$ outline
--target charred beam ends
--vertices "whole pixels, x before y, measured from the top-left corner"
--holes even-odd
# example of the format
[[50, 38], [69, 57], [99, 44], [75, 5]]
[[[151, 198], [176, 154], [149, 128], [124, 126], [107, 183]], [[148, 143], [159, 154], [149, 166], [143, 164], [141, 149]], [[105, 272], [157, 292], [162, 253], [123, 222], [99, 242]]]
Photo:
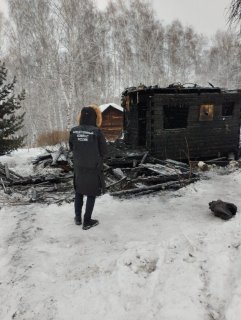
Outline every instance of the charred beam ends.
[[[122, 93], [122, 97], [128, 96], [129, 94], [134, 93], [138, 93], [152, 94], [150, 95], [157, 94], [182, 94], [180, 93], [186, 94], [195, 93], [199, 94], [204, 93], [221, 93], [222, 91], [223, 90], [219, 87], [209, 86], [211, 87], [203, 87], [199, 86], [196, 84], [191, 84], [191, 86], [186, 86], [178, 83], [176, 84], [172, 84], [167, 87], [163, 88], [162, 88], [156, 85], [155, 86], [151, 86], [145, 87], [147, 86], [130, 87], [125, 89]], [[240, 91], [238, 90], [233, 90], [236, 91]]]

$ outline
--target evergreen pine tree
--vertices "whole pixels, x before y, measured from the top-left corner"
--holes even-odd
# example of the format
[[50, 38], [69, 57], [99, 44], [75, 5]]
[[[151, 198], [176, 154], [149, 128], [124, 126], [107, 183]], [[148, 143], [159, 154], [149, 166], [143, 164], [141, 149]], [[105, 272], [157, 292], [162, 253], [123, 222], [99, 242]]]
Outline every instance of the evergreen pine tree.
[[25, 93], [24, 91], [15, 98], [14, 90], [16, 82], [16, 78], [14, 77], [13, 81], [9, 83], [7, 81], [7, 70], [4, 63], [0, 63], [0, 156], [14, 150], [22, 146], [25, 136], [20, 136], [16, 135], [16, 132], [23, 127], [23, 122], [25, 113], [20, 114], [17, 112], [21, 107], [21, 102], [25, 97]]

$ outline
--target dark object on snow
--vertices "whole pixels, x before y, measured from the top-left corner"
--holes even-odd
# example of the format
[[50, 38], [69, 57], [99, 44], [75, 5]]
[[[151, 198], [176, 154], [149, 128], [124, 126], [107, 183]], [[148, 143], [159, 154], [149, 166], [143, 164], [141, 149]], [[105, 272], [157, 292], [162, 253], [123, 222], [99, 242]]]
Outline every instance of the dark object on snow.
[[74, 220], [76, 225], [82, 225], [82, 219], [77, 219], [75, 216]]
[[209, 207], [212, 212], [213, 210], [214, 215], [224, 220], [228, 220], [234, 216], [235, 215], [236, 215], [237, 210], [237, 206], [236, 206], [232, 203], [224, 202], [221, 200], [216, 200], [218, 201], [213, 201], [209, 203]]
[[98, 225], [99, 223], [99, 221], [97, 220], [91, 219], [87, 222], [84, 221], [82, 229], [85, 230], [87, 230], [93, 227]]

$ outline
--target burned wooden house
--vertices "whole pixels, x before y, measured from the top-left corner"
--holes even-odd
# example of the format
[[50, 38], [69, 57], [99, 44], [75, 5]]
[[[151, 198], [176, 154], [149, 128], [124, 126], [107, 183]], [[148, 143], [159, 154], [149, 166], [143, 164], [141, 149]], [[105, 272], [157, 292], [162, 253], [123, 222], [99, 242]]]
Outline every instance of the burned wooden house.
[[116, 140], [119, 136], [120, 138], [123, 128], [123, 108], [114, 103], [110, 103], [108, 104], [104, 104], [99, 107], [102, 113], [102, 124], [101, 128], [105, 136], [108, 140]]
[[239, 150], [240, 126], [241, 90], [224, 90], [214, 87], [186, 87], [173, 85], [166, 88], [152, 87], [147, 87], [143, 86], [136, 88], [135, 87], [126, 89], [122, 95], [122, 105], [124, 109], [124, 142], [134, 147], [145, 147], [154, 155], [161, 159], [171, 158], [172, 159], [195, 159], [225, 156], [231, 153], [238, 157]]

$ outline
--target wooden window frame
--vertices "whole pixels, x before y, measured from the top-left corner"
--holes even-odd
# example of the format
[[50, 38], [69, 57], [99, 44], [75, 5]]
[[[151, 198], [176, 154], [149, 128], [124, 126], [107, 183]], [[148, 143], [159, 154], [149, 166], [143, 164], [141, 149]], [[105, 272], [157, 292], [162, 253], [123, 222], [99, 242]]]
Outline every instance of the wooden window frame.
[[199, 121], [204, 122], [210, 121], [209, 122], [214, 120], [214, 109], [215, 105], [213, 104], [201, 104], [199, 110]]

